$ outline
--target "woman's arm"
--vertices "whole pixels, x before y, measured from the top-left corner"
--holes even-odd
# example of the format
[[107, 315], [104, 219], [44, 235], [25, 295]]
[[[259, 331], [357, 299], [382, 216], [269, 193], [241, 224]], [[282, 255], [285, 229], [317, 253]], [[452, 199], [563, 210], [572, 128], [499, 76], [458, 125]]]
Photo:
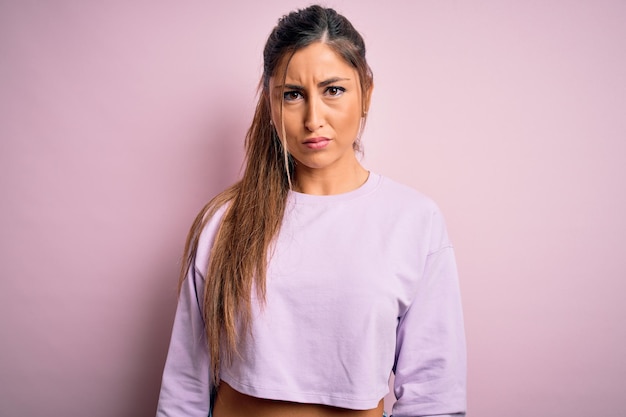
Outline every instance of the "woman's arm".
[[393, 408], [393, 417], [442, 416], [464, 416], [466, 408], [466, 350], [460, 294], [453, 248], [448, 244], [428, 255], [425, 266], [424, 273], [419, 282], [416, 295], [410, 307], [400, 319], [397, 332], [396, 362], [394, 367], [395, 377], [394, 390], [397, 400]]
[[209, 356], [207, 348], [204, 324], [201, 313], [200, 305], [203, 299], [204, 281], [202, 276], [193, 266], [182, 284], [167, 358], [163, 374], [162, 383], [157, 410], [157, 417], [207, 417], [211, 408], [210, 399], [212, 388], [211, 380], [209, 376]]

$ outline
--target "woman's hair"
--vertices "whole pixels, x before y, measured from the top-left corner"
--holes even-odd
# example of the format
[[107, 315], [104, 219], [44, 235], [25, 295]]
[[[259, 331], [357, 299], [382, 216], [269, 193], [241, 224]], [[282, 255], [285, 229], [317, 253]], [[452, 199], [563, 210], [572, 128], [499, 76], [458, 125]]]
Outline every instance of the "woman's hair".
[[[206, 274], [202, 311], [210, 357], [212, 379], [217, 384], [219, 377], [220, 347], [224, 348], [228, 360], [236, 353], [239, 338], [246, 336], [250, 329], [252, 288], [254, 283], [258, 299], [264, 300], [267, 262], [270, 245], [279, 231], [294, 170], [293, 161], [286, 153], [284, 145], [271, 122], [269, 87], [270, 78], [276, 76], [285, 77], [287, 64], [295, 52], [315, 42], [324, 42], [358, 71], [363, 105], [362, 116], [366, 115], [366, 95], [370, 91], [373, 79], [365, 58], [365, 46], [361, 36], [347, 19], [332, 9], [314, 5], [282, 17], [270, 35], [263, 51], [264, 67], [259, 89], [259, 97], [253, 119], [245, 140], [246, 159], [242, 179], [212, 199], [197, 216], [187, 237], [179, 285], [179, 289], [189, 271], [193, 269], [200, 235], [208, 220], [223, 206], [225, 210], [211, 250], [208, 271], [200, 271]], [[284, 68], [281, 74], [277, 74], [278, 68]]]

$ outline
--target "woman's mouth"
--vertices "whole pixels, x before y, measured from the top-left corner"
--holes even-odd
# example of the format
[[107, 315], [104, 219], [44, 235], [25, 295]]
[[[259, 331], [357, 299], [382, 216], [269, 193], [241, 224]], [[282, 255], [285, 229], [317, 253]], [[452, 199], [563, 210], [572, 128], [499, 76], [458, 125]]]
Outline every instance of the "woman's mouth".
[[330, 139], [325, 137], [318, 137], [314, 138], [306, 139], [303, 143], [304, 145], [310, 149], [322, 149], [326, 147], [330, 142]]

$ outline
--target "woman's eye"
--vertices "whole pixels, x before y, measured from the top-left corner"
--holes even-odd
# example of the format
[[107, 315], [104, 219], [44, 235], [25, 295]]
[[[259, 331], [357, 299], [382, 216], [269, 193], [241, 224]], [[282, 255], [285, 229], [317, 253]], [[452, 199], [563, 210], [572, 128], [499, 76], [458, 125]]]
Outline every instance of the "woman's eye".
[[345, 91], [345, 88], [341, 87], [332, 86], [327, 88], [326, 93], [331, 96], [338, 96], [342, 95]]
[[300, 92], [296, 91], [287, 91], [285, 92], [284, 93], [284, 100], [287, 101], [292, 101], [300, 99], [302, 96]]

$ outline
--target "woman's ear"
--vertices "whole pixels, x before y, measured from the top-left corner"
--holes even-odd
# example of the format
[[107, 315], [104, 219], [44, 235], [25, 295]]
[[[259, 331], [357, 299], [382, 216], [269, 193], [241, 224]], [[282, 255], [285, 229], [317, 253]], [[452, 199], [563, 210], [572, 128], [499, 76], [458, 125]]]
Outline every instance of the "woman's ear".
[[273, 112], [272, 105], [268, 90], [267, 89], [263, 89], [261, 94], [262, 94], [261, 100], [263, 100], [266, 108], [269, 115], [270, 122], [273, 126]]
[[364, 118], [367, 114], [369, 110], [374, 85], [373, 81], [369, 83], [369, 85], [366, 91], [365, 91], [363, 103], [362, 115]]

